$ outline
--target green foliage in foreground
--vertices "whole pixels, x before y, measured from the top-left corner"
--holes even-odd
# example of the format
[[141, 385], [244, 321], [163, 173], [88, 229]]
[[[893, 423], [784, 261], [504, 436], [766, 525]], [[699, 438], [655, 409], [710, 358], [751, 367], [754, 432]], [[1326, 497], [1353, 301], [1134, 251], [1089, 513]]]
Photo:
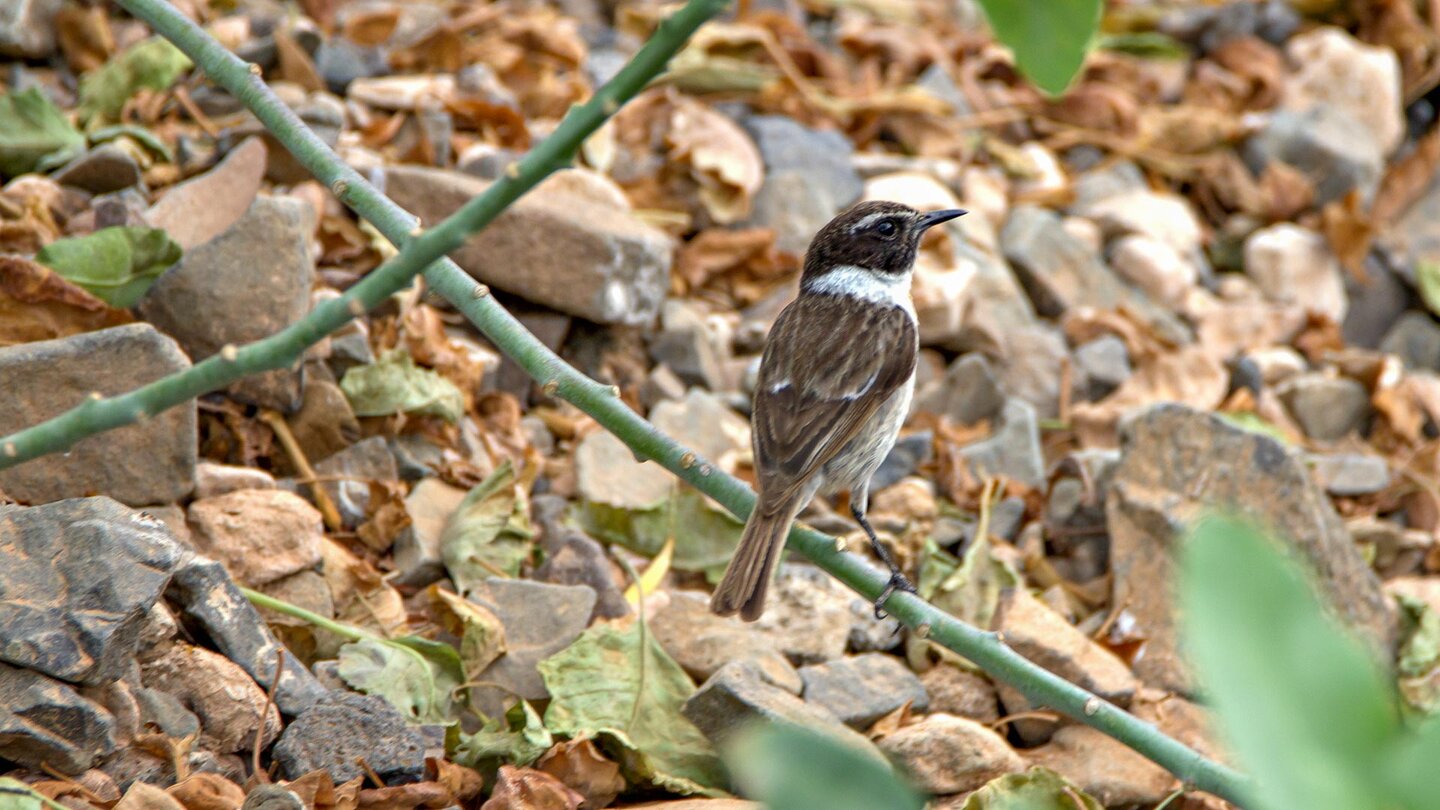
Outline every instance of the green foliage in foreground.
[[1064, 91], [1079, 72], [1094, 40], [1103, 8], [1102, 0], [978, 0], [997, 39], [1013, 52], [1018, 70], [1047, 94], [1058, 95]]
[[1328, 616], [1303, 570], [1251, 526], [1234, 520], [1212, 519], [1201, 523], [1182, 550], [1180, 601], [1184, 639], [1197, 672], [1220, 719], [1225, 738], [1253, 778], [1251, 807], [1261, 810], [1405, 810], [1437, 807], [1435, 763], [1440, 761], [1440, 724], [1433, 720], [1412, 726], [1405, 721], [1395, 688], [1363, 645]]

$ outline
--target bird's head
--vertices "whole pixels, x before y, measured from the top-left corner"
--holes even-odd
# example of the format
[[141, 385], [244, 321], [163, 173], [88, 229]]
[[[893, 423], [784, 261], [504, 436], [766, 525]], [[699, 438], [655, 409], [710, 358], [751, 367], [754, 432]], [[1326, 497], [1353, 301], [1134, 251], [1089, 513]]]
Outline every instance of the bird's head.
[[965, 214], [965, 210], [951, 209], [923, 213], [903, 204], [889, 201], [870, 201], [859, 203], [840, 213], [817, 233], [807, 250], [803, 274], [805, 280], [817, 278], [839, 268], [860, 268], [883, 278], [903, 276], [912, 270], [923, 235], [929, 228]]

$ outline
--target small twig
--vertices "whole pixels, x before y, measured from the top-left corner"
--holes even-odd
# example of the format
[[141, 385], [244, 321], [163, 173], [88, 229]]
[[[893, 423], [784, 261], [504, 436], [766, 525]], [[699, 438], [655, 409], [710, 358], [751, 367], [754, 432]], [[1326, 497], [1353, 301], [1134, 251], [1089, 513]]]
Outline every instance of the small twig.
[[1158, 804], [1153, 810], [1164, 810], [1177, 799], [1181, 797], [1187, 792], [1186, 788], [1183, 786], [1174, 791]]
[[1013, 722], [1021, 720], [1042, 720], [1052, 722], [1058, 722], [1064, 717], [1057, 712], [1037, 709], [1010, 714], [1002, 717], [990, 724], [990, 729], [998, 731], [1001, 727]]
[[283, 647], [276, 650], [276, 663], [271, 683], [267, 692], [267, 699], [262, 709], [254, 738], [252, 752], [252, 773], [258, 776], [262, 773], [260, 763], [263, 735], [271, 708], [274, 704], [274, 698], [284, 671], [285, 659]]
[[354, 761], [364, 772], [369, 779], [372, 780], [377, 787], [382, 789], [388, 786], [366, 761], [363, 757], [356, 757]]
[[300, 480], [308, 486], [327, 527], [330, 531], [338, 531], [344, 529], [343, 520], [337, 507], [322, 484], [318, 483], [315, 472], [284, 418], [276, 411], [265, 409], [260, 412], [260, 417], [272, 430], [286, 452], [291, 462], [301, 474]]

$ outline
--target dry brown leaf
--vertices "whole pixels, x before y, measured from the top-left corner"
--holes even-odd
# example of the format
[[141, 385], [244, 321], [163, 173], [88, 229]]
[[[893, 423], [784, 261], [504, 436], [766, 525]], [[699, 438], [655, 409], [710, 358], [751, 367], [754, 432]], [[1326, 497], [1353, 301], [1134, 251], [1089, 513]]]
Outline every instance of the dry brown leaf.
[[406, 626], [406, 611], [400, 595], [385, 581], [374, 567], [333, 540], [326, 538], [322, 546], [323, 572], [332, 592], [337, 620], [377, 632], [386, 637], [402, 634]]
[[1304, 325], [1293, 341], [1293, 345], [1313, 363], [1317, 363], [1331, 353], [1345, 349], [1345, 342], [1338, 323], [1323, 315], [1312, 311], [1307, 312]]
[[204, 772], [194, 774], [177, 784], [167, 789], [168, 793], [188, 810], [235, 810], [244, 800], [245, 794], [242, 788], [229, 780], [215, 773]]
[[1370, 209], [1371, 222], [1386, 224], [1394, 222], [1428, 189], [1440, 166], [1440, 128], [1435, 128], [1418, 140], [1413, 150], [1402, 159], [1392, 164], [1382, 180]]
[[1272, 221], [1291, 220], [1310, 207], [1314, 200], [1315, 190], [1313, 182], [1301, 171], [1281, 161], [1269, 161], [1259, 179], [1259, 191], [1265, 202], [1265, 219]]
[[1377, 232], [1376, 221], [1362, 209], [1358, 190], [1351, 190], [1345, 197], [1327, 204], [1321, 211], [1321, 229], [1335, 254], [1345, 268], [1356, 278], [1363, 282], [1369, 279], [1364, 265]]
[[0, 255], [0, 347], [69, 336], [132, 322], [133, 318], [127, 311], [111, 308], [95, 297], [37, 262], [18, 256]]
[[764, 166], [758, 149], [748, 135], [732, 120], [697, 101], [678, 95], [673, 98], [667, 137], [670, 159], [688, 165], [692, 177], [698, 184], [699, 199], [712, 219], [721, 225], [736, 222], [749, 214], [754, 196], [759, 190], [764, 178]]
[[1189, 104], [1143, 108], [1139, 111], [1139, 127], [1142, 141], [1177, 154], [1201, 154], [1226, 146], [1236, 141], [1242, 134], [1242, 128], [1236, 116], [1212, 108]]
[[1063, 97], [1048, 103], [1046, 114], [1054, 121], [1083, 129], [1129, 135], [1136, 133], [1139, 129], [1140, 105], [1135, 97], [1122, 88], [1096, 82], [1088, 81], [1073, 88]]
[[116, 47], [105, 6], [99, 5], [84, 7], [73, 4], [65, 4], [55, 17], [56, 39], [67, 62], [76, 75], [86, 73], [103, 65], [115, 53]]
[[1209, 59], [1226, 71], [1230, 76], [1224, 87], [1230, 98], [1232, 112], [1269, 109], [1279, 102], [1285, 78], [1288, 72], [1283, 54], [1274, 46], [1256, 37], [1239, 37], [1227, 40], [1209, 54]]
[[586, 808], [600, 808], [608, 806], [626, 788], [626, 780], [621, 776], [618, 764], [604, 757], [590, 739], [580, 739], [560, 742], [547, 751], [535, 764], [535, 768], [548, 774], [583, 796]]
[[387, 481], [372, 481], [369, 486], [370, 494], [369, 506], [370, 514], [367, 520], [356, 529], [356, 537], [369, 548], [379, 554], [389, 550], [399, 535], [411, 525], [411, 518], [405, 506], [403, 486], [399, 482]]
[[519, 768], [509, 765], [502, 765], [499, 770], [495, 787], [489, 799], [482, 805], [481, 810], [579, 810], [586, 798], [548, 774], [531, 768]]
[[280, 78], [294, 83], [310, 92], [325, 90], [326, 86], [311, 58], [287, 31], [277, 29], [272, 35], [276, 48]]
[[369, 47], [378, 46], [387, 41], [394, 32], [402, 14], [398, 5], [378, 8], [358, 10], [348, 15], [343, 26], [343, 36], [358, 45]]
[[431, 768], [435, 773], [435, 781], [442, 785], [460, 804], [465, 805], [479, 795], [483, 787], [483, 779], [479, 773], [473, 769], [461, 766], [445, 759], [430, 758], [428, 761]]
[[444, 786], [435, 782], [421, 782], [373, 789], [363, 789], [358, 792], [358, 807], [364, 810], [412, 810], [419, 807], [434, 808], [444, 808], [454, 805], [456, 800], [453, 794]]
[[141, 781], [135, 781], [126, 792], [119, 802], [115, 805], [114, 810], [185, 810], [184, 806], [178, 801], [160, 788]]

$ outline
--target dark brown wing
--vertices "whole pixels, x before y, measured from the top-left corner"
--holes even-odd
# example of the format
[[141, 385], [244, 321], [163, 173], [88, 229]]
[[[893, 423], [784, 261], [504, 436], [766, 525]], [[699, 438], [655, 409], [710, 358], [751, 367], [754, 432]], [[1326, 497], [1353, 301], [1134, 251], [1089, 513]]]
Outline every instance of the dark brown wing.
[[793, 302], [781, 313], [772, 330], [763, 356], [754, 403], [753, 426], [755, 457], [762, 491], [772, 503], [784, 500], [846, 445], [892, 393], [913, 375], [919, 345], [913, 317], [899, 308], [857, 303], [855, 299], [824, 295], [804, 295]]

